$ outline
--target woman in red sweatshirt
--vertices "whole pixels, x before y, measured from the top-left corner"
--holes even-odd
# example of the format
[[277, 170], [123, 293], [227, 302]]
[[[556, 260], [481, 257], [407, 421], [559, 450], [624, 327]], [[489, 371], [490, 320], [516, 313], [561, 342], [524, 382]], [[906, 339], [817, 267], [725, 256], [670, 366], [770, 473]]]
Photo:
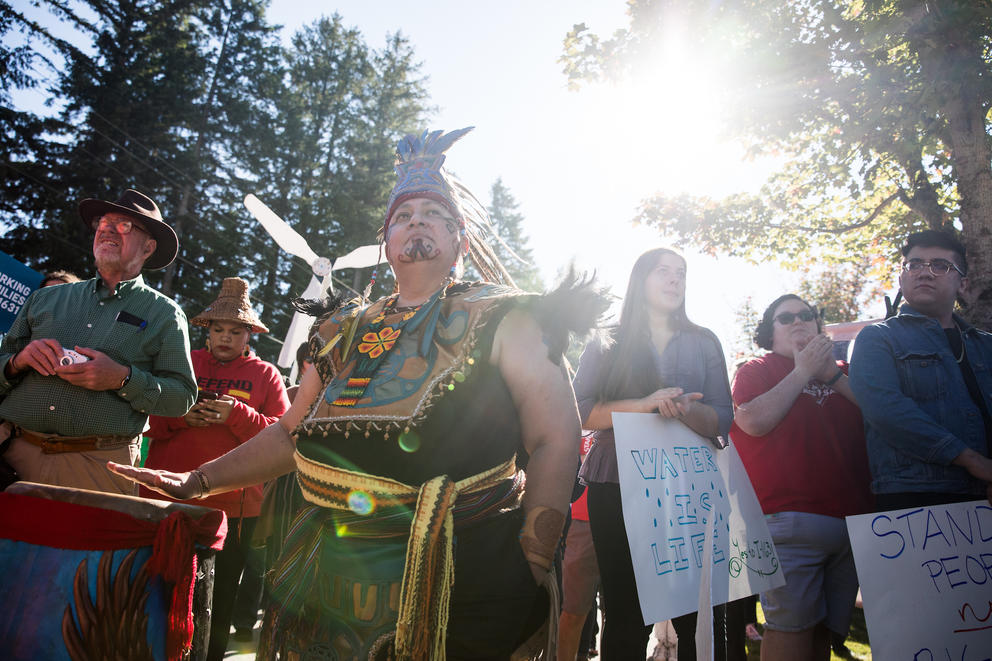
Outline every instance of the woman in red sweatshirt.
[[[240, 278], [225, 278], [218, 299], [189, 322], [209, 329], [207, 348], [190, 352], [199, 390], [198, 400], [185, 416], [176, 418], [150, 417], [150, 429], [147, 434], [152, 440], [145, 466], [179, 472], [188, 471], [231, 450], [277, 420], [290, 407], [281, 376], [275, 366], [259, 359], [249, 347], [251, 332], [269, 332], [255, 315], [249, 300], [247, 282]], [[217, 495], [189, 503], [224, 510], [229, 518], [228, 536], [224, 548], [216, 557], [213, 604], [207, 661], [222, 660], [227, 645], [234, 601], [262, 500], [262, 484]], [[142, 487], [140, 496], [153, 498], [166, 498]]]

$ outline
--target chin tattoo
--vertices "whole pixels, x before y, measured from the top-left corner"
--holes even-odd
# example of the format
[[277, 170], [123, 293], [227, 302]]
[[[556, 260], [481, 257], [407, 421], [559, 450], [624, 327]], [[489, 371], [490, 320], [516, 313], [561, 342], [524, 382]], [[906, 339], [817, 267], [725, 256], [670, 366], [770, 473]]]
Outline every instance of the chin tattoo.
[[399, 261], [410, 263], [418, 261], [423, 261], [435, 259], [440, 255], [440, 250], [436, 248], [432, 242], [419, 238], [415, 238], [406, 247], [399, 257]]

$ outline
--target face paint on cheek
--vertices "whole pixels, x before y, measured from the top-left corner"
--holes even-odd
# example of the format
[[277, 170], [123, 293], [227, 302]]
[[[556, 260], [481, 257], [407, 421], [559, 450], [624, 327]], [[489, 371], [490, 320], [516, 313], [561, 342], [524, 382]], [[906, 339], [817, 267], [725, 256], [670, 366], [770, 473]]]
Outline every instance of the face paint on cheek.
[[445, 226], [447, 230], [451, 234], [457, 234], [461, 229], [461, 227], [456, 220], [449, 218], [445, 218]]
[[418, 237], [409, 242], [399, 257], [399, 261], [409, 263], [428, 260], [435, 259], [440, 255], [440, 250], [436, 248], [432, 242], [423, 238]]

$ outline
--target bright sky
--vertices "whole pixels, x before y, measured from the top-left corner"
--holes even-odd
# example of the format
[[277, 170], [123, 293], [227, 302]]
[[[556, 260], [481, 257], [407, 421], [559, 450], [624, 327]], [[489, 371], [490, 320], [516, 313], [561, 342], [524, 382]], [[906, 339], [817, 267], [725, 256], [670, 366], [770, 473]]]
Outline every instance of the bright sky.
[[[742, 160], [740, 148], [718, 141], [719, 123], [726, 110], [710, 100], [711, 81], [676, 44], [660, 54], [649, 84], [599, 85], [569, 92], [559, 62], [565, 33], [576, 23], [585, 22], [596, 34], [607, 35], [626, 24], [625, 3], [620, 0], [507, 0], [497, 3], [436, 0], [426, 4], [397, 1], [339, 0], [334, 6], [346, 25], [360, 28], [371, 47], [382, 47], [387, 34], [400, 29], [410, 40], [422, 62], [432, 100], [439, 110], [430, 128], [452, 129], [473, 125], [477, 128], [453, 147], [446, 162], [484, 202], [495, 179], [501, 177], [521, 206], [535, 258], [548, 284], [573, 258], [583, 268], [592, 269], [622, 297], [634, 259], [648, 248], [671, 243], [654, 230], [630, 225], [640, 201], [654, 192], [686, 192], [716, 196], [759, 188], [771, 166]], [[728, 351], [739, 333], [733, 317], [743, 298], [751, 294], [758, 309], [797, 284], [795, 274], [727, 258], [715, 259], [689, 252], [687, 306], [691, 319], [716, 331]], [[285, 35], [322, 14], [321, 3], [275, 0], [268, 14], [271, 22], [285, 25]]]
[[[733, 192], [757, 190], [774, 164], [743, 161], [739, 146], [719, 140], [721, 123], [728, 111], [712, 98], [720, 83], [680, 41], [677, 27], [643, 78], [636, 83], [584, 86], [579, 92], [568, 91], [559, 62], [564, 36], [575, 23], [584, 22], [603, 37], [628, 24], [623, 0], [504, 0], [498, 3], [445, 0], [417, 3], [394, 0], [339, 0], [332, 5], [296, 0], [274, 0], [268, 14], [270, 22], [283, 25], [287, 42], [295, 30], [324, 13], [338, 11], [347, 26], [358, 27], [371, 47], [383, 47], [387, 34], [400, 30], [410, 39], [427, 78], [431, 103], [439, 109], [429, 128], [450, 130], [472, 125], [477, 128], [451, 149], [446, 165], [460, 176], [483, 202], [488, 201], [489, 188], [499, 176], [520, 204], [535, 259], [549, 286], [571, 260], [585, 270], [592, 270], [621, 297], [632, 265], [642, 251], [672, 242], [649, 228], [630, 224], [641, 201], [655, 192], [703, 194], [718, 198]], [[687, 308], [691, 319], [716, 331], [728, 351], [740, 333], [733, 315], [748, 295], [759, 310], [778, 295], [796, 288], [796, 274], [724, 257], [717, 259], [688, 252]]]

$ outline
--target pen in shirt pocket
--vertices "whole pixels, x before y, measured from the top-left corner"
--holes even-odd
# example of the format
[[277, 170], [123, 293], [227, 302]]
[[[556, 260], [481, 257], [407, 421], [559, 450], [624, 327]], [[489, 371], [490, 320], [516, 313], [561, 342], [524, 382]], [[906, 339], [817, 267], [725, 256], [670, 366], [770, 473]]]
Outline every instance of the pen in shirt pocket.
[[140, 318], [125, 311], [120, 311], [115, 318], [116, 321], [126, 323], [137, 327], [139, 331], [144, 330], [147, 326], [147, 321]]

